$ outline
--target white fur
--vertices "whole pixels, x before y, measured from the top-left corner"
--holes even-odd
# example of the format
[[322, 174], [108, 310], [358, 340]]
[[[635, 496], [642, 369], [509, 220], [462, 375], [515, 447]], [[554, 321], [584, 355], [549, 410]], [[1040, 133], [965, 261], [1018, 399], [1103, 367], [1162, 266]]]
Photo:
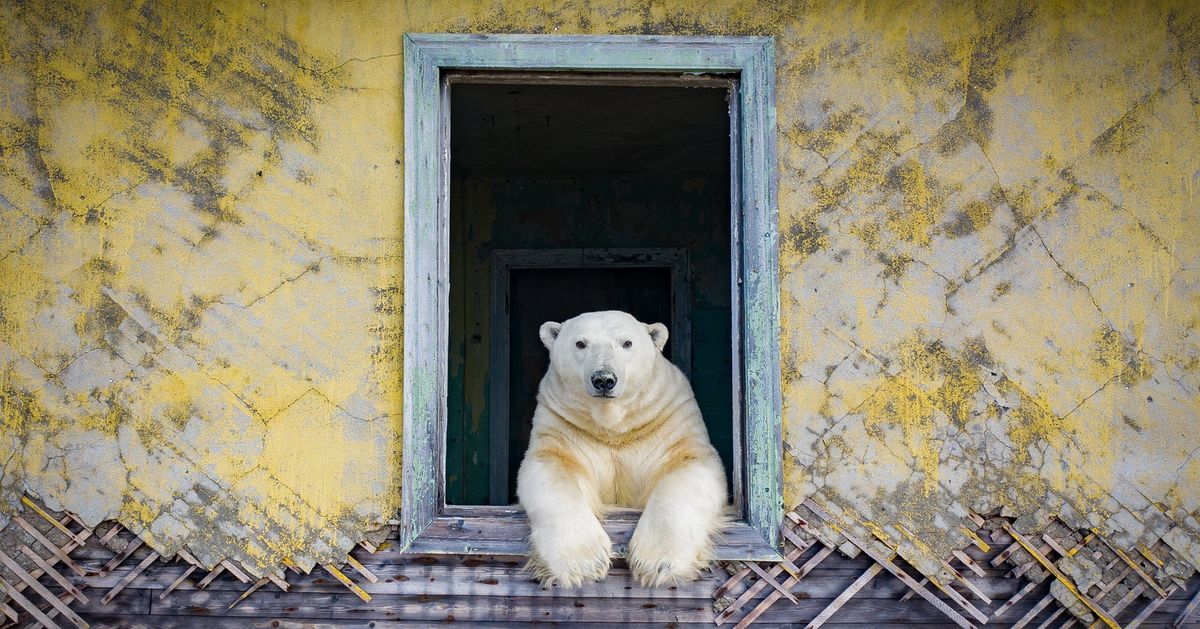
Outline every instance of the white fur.
[[[623, 311], [585, 313], [560, 324], [548, 321], [539, 331], [551, 357], [549, 370], [541, 382], [529, 446], [519, 470], [517, 493], [531, 521], [531, 566], [543, 581], [571, 586], [605, 578], [612, 544], [599, 523], [607, 507], [616, 506], [643, 509], [629, 546], [631, 570], [641, 583], [654, 586], [694, 579], [709, 561], [713, 538], [724, 524], [727, 495], [723, 466], [711, 444], [690, 385], [682, 372], [660, 353], [668, 334], [663, 324], [645, 325]], [[601, 368], [617, 375], [614, 397], [598, 397], [590, 376]]]

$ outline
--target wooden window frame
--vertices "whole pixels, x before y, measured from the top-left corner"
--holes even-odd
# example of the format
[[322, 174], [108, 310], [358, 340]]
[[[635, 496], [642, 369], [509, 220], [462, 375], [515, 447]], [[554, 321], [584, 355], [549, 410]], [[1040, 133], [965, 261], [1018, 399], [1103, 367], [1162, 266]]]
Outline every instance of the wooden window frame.
[[[640, 75], [650, 80], [665, 73], [738, 76], [737, 97], [730, 102], [736, 124], [731, 125], [731, 204], [732, 250], [735, 409], [740, 410], [741, 420], [735, 419], [734, 493], [740, 497], [741, 513], [716, 544], [716, 559], [777, 560], [783, 513], [777, 210], [775, 171], [774, 51], [771, 37], [577, 36], [405, 34], [404, 41], [404, 113], [405, 117], [403, 451], [399, 543], [409, 553], [527, 555], [528, 524], [519, 508], [446, 505], [444, 488], [447, 409], [449, 298], [449, 75], [454, 72], [533, 72], [540, 83], [584, 73]], [[604, 520], [616, 557], [623, 557], [637, 519], [637, 511], [619, 510]]]

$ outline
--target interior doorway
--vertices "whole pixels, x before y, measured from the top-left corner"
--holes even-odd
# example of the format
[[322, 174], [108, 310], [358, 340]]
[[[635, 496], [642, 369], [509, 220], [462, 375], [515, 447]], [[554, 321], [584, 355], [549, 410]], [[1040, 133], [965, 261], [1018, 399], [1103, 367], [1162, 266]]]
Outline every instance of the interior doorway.
[[446, 503], [508, 505], [515, 497], [515, 474], [527, 443], [537, 385], [548, 363], [536, 331], [541, 324], [591, 310], [624, 309], [645, 322], [663, 322], [672, 330], [666, 354], [690, 376], [711, 437], [728, 471], [733, 465], [735, 406], [732, 344], [730, 120], [729, 97], [736, 85], [733, 79], [717, 77], [641, 76], [635, 81], [609, 76], [580, 76], [550, 84], [522, 75], [464, 75], [450, 82], [450, 306], [446, 457]]

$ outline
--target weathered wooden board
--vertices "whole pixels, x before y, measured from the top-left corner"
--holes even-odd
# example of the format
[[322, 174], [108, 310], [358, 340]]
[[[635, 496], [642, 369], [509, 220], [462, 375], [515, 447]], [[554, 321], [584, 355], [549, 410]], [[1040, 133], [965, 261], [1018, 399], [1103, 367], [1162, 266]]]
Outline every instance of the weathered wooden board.
[[[522, 517], [436, 517], [409, 547], [412, 553], [448, 554], [525, 555], [528, 549], [527, 542], [529, 532], [528, 521]], [[735, 523], [727, 528], [716, 545], [715, 557], [722, 560], [751, 559], [759, 561], [776, 561], [780, 555], [765, 541], [759, 531], [743, 523]], [[636, 525], [635, 520], [607, 518], [603, 524], [613, 543], [612, 557], [625, 557], [627, 545]]]
[[[152, 613], [159, 617], [178, 616], [204, 616], [212, 623], [217, 616], [231, 619], [256, 618], [373, 619], [377, 620], [444, 621], [451, 617], [460, 621], [527, 622], [543, 621], [562, 622], [712, 622], [711, 602], [699, 599], [546, 597], [377, 595], [370, 605], [363, 605], [351, 594], [308, 594], [260, 593], [225, 612], [226, 607], [240, 595], [237, 591], [228, 590], [217, 592], [189, 592], [162, 602], [154, 601]], [[886, 623], [909, 625], [917, 623], [945, 626], [942, 613], [921, 600], [900, 606], [894, 599], [861, 598], [857, 596], [844, 603], [828, 624], [850, 623], [878, 625]], [[764, 626], [780, 623], [806, 622], [815, 617], [832, 602], [833, 598], [801, 599], [799, 605], [783, 604], [770, 608], [757, 621]], [[1147, 625], [1169, 623], [1186, 606], [1186, 600], [1172, 599], [1163, 603], [1146, 621]], [[1031, 599], [1017, 607], [1014, 619], [1025, 613], [1037, 602]], [[84, 617], [95, 623], [88, 610], [82, 610]], [[231, 622], [225, 626], [241, 626], [240, 622]]]
[[[233, 627], [249, 629], [379, 629], [389, 625], [373, 619], [335, 619], [292, 617], [276, 617], [221, 619], [202, 616], [164, 616], [160, 615], [122, 616], [103, 615], [90, 617], [93, 627], [108, 629], [209, 629], [215, 627]], [[617, 623], [588, 623], [590, 629], [657, 629], [663, 627], [664, 623], [623, 622]], [[514, 629], [520, 627], [546, 627], [546, 622], [496, 622], [473, 622], [470, 626], [474, 629]], [[712, 628], [711, 623], [685, 623], [673, 622], [668, 626], [679, 627]], [[926, 629], [924, 625], [910, 625], [905, 629]], [[825, 626], [838, 626], [832, 623]]]
[[[559, 597], [376, 595], [368, 606], [351, 594], [304, 594], [276, 592], [249, 598], [223, 614], [231, 617], [294, 614], [317, 618], [337, 617], [439, 621], [509, 620], [519, 622], [543, 620], [561, 622], [617, 622], [628, 620], [655, 622], [711, 622], [713, 615], [711, 601], [699, 599], [627, 598], [591, 598]], [[239, 596], [237, 591], [185, 592], [154, 604], [155, 613], [210, 615], [212, 609], [224, 609]]]

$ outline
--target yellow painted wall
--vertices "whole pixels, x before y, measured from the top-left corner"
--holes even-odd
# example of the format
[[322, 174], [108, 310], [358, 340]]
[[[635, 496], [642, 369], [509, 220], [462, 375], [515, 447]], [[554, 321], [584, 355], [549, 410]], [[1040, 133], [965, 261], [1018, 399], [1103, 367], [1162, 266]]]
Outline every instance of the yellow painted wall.
[[1200, 199], [1200, 6], [1193, 2], [1067, 3], [545, 2], [507, 2], [4, 3], [0, 11], [0, 495], [10, 505], [22, 492], [93, 521], [116, 517], [167, 554], [185, 545], [207, 562], [230, 556], [261, 572], [289, 556], [304, 564], [335, 558], [397, 511], [402, 321], [402, 34], [407, 31], [774, 35], [777, 43], [786, 499], [789, 507], [811, 497], [835, 513], [843, 527], [876, 532], [927, 573], [939, 570], [935, 559], [966, 543], [956, 525], [969, 508], [1041, 521], [1052, 515], [1098, 527], [1128, 546], [1161, 538], [1200, 567], [1200, 394]]

